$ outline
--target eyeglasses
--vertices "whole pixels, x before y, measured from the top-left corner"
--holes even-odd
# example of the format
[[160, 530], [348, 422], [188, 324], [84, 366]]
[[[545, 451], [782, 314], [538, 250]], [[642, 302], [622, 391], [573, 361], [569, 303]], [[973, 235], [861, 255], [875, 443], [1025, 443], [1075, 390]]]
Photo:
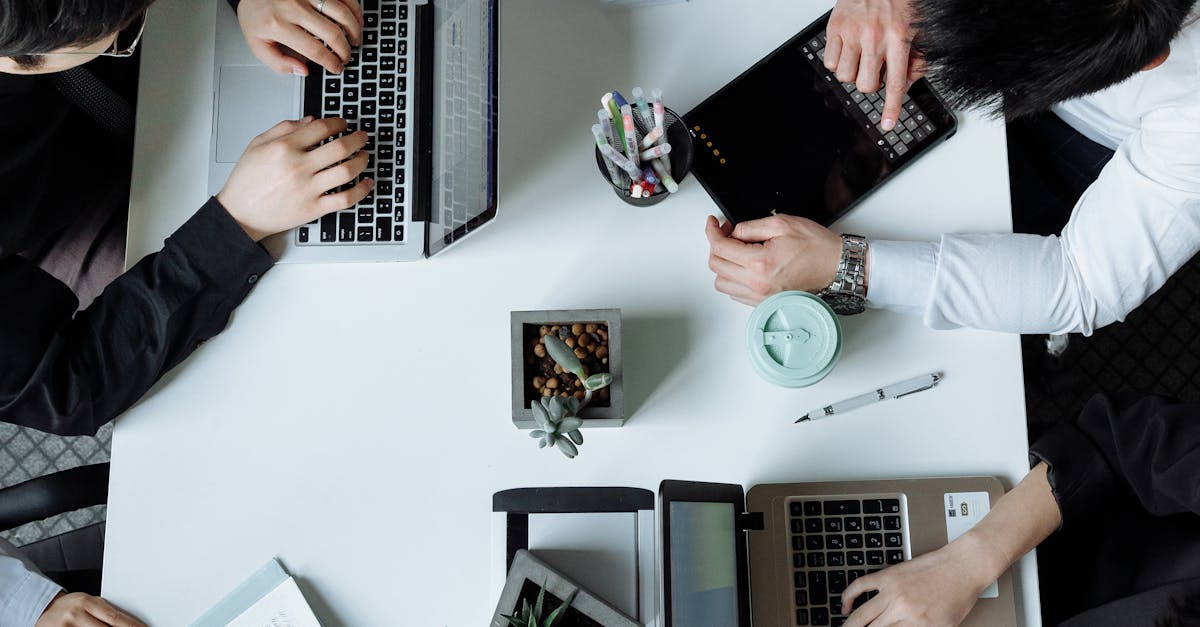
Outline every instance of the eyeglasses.
[[146, 13], [144, 12], [125, 28], [120, 31], [114, 39], [112, 47], [106, 51], [102, 52], [70, 51], [59, 51], [43, 53], [34, 53], [27, 55], [8, 55], [13, 56], [71, 55], [80, 55], [101, 56], [125, 58], [132, 56], [141, 40], [146, 21]]

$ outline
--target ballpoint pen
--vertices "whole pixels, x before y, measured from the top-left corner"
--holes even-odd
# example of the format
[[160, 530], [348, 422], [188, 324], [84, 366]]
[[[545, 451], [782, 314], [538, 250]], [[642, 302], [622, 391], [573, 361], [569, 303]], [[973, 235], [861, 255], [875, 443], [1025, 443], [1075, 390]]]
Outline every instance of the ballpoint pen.
[[795, 424], [821, 417], [845, 413], [851, 410], [884, 400], [901, 397], [933, 388], [943, 377], [942, 373], [931, 373], [877, 389], [812, 411], [796, 420]]

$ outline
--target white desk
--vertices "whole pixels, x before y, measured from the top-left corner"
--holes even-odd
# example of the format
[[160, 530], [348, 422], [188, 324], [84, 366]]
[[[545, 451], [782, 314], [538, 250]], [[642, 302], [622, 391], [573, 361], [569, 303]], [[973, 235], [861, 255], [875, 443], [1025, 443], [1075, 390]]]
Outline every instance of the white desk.
[[[538, 485], [623, 485], [655, 489], [662, 478], [741, 483], [993, 473], [1015, 483], [1028, 469], [1018, 337], [973, 331], [932, 332], [914, 318], [874, 311], [845, 321], [845, 354], [829, 379], [807, 390], [778, 389], [758, 379], [745, 356], [742, 335], [749, 310], [713, 292], [702, 226], [715, 206], [693, 179], [678, 197], [648, 211], [623, 206], [598, 180], [588, 132], [602, 89], [662, 86], [672, 107], [684, 112], [827, 9], [825, 2], [701, 0], [632, 12], [604, 12], [595, 0], [502, 0], [501, 214], [496, 223], [441, 258], [412, 264], [278, 267], [265, 277], [224, 333], [197, 352], [118, 422], [114, 438], [104, 594], [155, 625], [185, 625], [273, 555], [282, 558], [332, 625], [482, 625], [497, 598], [487, 573], [491, 494], [501, 489]], [[203, 203], [211, 107], [211, 4], [166, 0], [155, 5], [146, 34], [130, 234], [130, 259], [156, 250], [189, 210]], [[570, 462], [513, 428], [509, 414], [509, 310], [619, 306], [624, 313], [627, 409], [633, 419], [622, 429], [589, 431], [580, 457]], [[894, 238], [928, 238], [945, 231], [1010, 230], [1003, 126], [968, 116], [955, 139], [918, 163], [844, 221], [844, 230]], [[947, 375], [937, 390], [799, 427], [790, 423], [796, 412], [934, 369]], [[1033, 626], [1039, 623], [1035, 562], [1026, 557], [1018, 572], [1019, 612]]]

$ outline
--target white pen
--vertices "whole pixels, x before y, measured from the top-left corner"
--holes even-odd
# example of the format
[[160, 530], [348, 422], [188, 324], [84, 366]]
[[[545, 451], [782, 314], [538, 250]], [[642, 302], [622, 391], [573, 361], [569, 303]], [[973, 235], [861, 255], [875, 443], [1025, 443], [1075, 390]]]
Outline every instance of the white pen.
[[794, 422], [798, 423], [821, 417], [841, 414], [880, 401], [901, 397], [933, 388], [943, 377], [942, 373], [932, 373], [912, 378], [902, 382], [879, 388], [870, 392], [826, 406], [810, 412]]

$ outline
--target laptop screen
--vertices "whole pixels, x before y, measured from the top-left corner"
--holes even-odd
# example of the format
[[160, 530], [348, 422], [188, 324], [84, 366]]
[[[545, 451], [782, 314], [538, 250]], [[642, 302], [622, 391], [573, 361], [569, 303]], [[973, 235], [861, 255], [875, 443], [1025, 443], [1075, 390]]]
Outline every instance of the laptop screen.
[[495, 217], [497, 201], [498, 73], [498, 22], [496, 0], [435, 0], [434, 4], [433, 121], [433, 157], [431, 203], [428, 227], [428, 254], [432, 256], [465, 237]]
[[670, 531], [669, 539], [671, 617], [673, 627], [725, 627], [739, 624], [738, 613], [737, 563], [735, 519], [734, 507], [731, 503], [670, 501], [669, 506]]

